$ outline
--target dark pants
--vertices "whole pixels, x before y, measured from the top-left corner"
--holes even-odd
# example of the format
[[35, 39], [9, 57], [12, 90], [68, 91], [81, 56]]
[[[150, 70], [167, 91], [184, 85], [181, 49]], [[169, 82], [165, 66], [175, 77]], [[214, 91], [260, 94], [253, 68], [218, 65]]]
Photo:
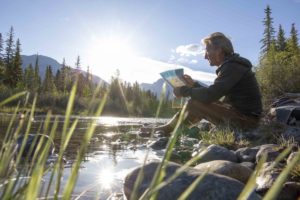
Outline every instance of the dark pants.
[[217, 126], [222, 126], [239, 129], [245, 130], [257, 127], [259, 123], [259, 117], [246, 115], [241, 113], [237, 110], [228, 104], [220, 102], [215, 102], [207, 104], [197, 101], [193, 100], [189, 100], [186, 112], [187, 112], [185, 120], [186, 121], [193, 124], [200, 121], [201, 119], [205, 119], [210, 122]]

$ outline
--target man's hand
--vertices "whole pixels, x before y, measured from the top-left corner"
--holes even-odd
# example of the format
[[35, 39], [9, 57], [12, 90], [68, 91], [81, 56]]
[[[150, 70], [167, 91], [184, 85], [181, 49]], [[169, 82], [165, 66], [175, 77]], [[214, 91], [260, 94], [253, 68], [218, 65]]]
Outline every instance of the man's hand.
[[194, 86], [195, 82], [191, 77], [191, 76], [185, 74], [184, 76], [183, 74], [183, 77], [187, 85], [187, 86], [192, 87]]

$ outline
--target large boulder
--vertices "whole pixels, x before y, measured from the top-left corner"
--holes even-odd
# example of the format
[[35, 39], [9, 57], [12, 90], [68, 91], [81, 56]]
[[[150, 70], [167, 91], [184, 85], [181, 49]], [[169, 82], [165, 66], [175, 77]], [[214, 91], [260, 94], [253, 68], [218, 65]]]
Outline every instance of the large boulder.
[[203, 172], [207, 171], [213, 173], [219, 174], [233, 178], [242, 182], [245, 183], [247, 182], [253, 171], [249, 168], [241, 165], [237, 163], [235, 163], [228, 161], [220, 160], [217, 160], [213, 161], [200, 164], [194, 167], [194, 168]]
[[198, 163], [202, 163], [211, 161], [216, 160], [225, 160], [233, 162], [237, 162], [237, 158], [235, 154], [231, 151], [223, 147], [218, 145], [213, 144], [209, 146], [204, 150], [200, 153], [201, 158], [200, 159], [198, 162]]
[[[239, 195], [244, 188], [244, 184], [234, 179], [225, 176], [212, 173], [208, 173], [195, 188], [191, 194], [189, 195], [188, 199], [193, 200], [222, 200], [225, 198], [228, 200], [235, 200]], [[192, 184], [195, 179], [204, 173], [197, 169], [189, 168], [169, 184], [160, 189], [157, 196], [157, 200], [171, 200], [178, 199], [183, 192]], [[158, 162], [152, 162], [144, 166], [144, 175], [140, 185], [139, 185], [137, 189], [136, 196], [138, 198], [148, 189], [151, 183], [152, 179], [159, 164]], [[127, 199], [130, 199], [133, 189], [135, 183], [141, 167], [139, 167], [127, 175], [125, 179], [124, 186], [124, 192]], [[165, 169], [165, 179], [173, 175], [180, 166], [180, 165], [173, 163], [169, 163]], [[260, 196], [253, 192], [248, 199], [260, 199]]]

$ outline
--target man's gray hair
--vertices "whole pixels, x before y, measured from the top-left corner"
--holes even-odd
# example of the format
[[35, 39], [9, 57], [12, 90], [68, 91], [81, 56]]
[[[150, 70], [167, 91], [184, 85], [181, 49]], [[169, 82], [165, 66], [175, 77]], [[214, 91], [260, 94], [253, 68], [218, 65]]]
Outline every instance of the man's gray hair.
[[205, 45], [210, 44], [214, 46], [214, 47], [218, 47], [222, 49], [226, 56], [231, 55], [234, 53], [233, 45], [232, 44], [229, 38], [224, 35], [223, 33], [219, 32], [215, 32], [204, 38], [200, 41]]

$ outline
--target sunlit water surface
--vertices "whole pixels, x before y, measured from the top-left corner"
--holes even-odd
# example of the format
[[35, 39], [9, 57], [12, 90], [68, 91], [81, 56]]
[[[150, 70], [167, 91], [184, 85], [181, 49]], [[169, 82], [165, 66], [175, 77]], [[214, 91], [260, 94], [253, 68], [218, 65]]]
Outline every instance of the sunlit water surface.
[[[84, 160], [81, 165], [79, 174], [72, 198], [75, 199], [122, 199], [122, 191], [124, 179], [127, 173], [144, 162], [146, 153], [149, 150], [148, 161], [155, 160], [161, 158], [163, 153], [162, 151], [154, 151], [147, 149], [146, 144], [149, 138], [142, 138], [137, 135], [138, 130], [141, 125], [147, 123], [165, 123], [168, 119], [140, 118], [98, 117], [100, 118], [88, 117], [77, 117], [75, 116], [71, 118], [71, 124], [74, 119], [79, 119], [78, 125], [71, 139], [64, 156], [66, 161], [63, 174], [61, 181], [61, 193], [71, 173], [71, 168], [84, 135], [92, 120], [95, 120], [96, 125], [96, 129], [86, 152]], [[55, 139], [56, 153], [60, 144], [60, 136], [64, 120], [64, 116], [58, 116], [59, 126]], [[35, 116], [30, 133], [37, 132], [40, 125], [44, 122], [45, 116]], [[1, 133], [3, 139], [8, 122], [11, 116], [7, 115], [0, 115], [1, 119], [0, 123]], [[43, 185], [47, 186], [52, 172], [48, 172], [43, 178]], [[53, 192], [56, 184], [52, 184], [49, 198], [53, 197]], [[43, 197], [46, 187], [41, 192], [40, 197]]]

